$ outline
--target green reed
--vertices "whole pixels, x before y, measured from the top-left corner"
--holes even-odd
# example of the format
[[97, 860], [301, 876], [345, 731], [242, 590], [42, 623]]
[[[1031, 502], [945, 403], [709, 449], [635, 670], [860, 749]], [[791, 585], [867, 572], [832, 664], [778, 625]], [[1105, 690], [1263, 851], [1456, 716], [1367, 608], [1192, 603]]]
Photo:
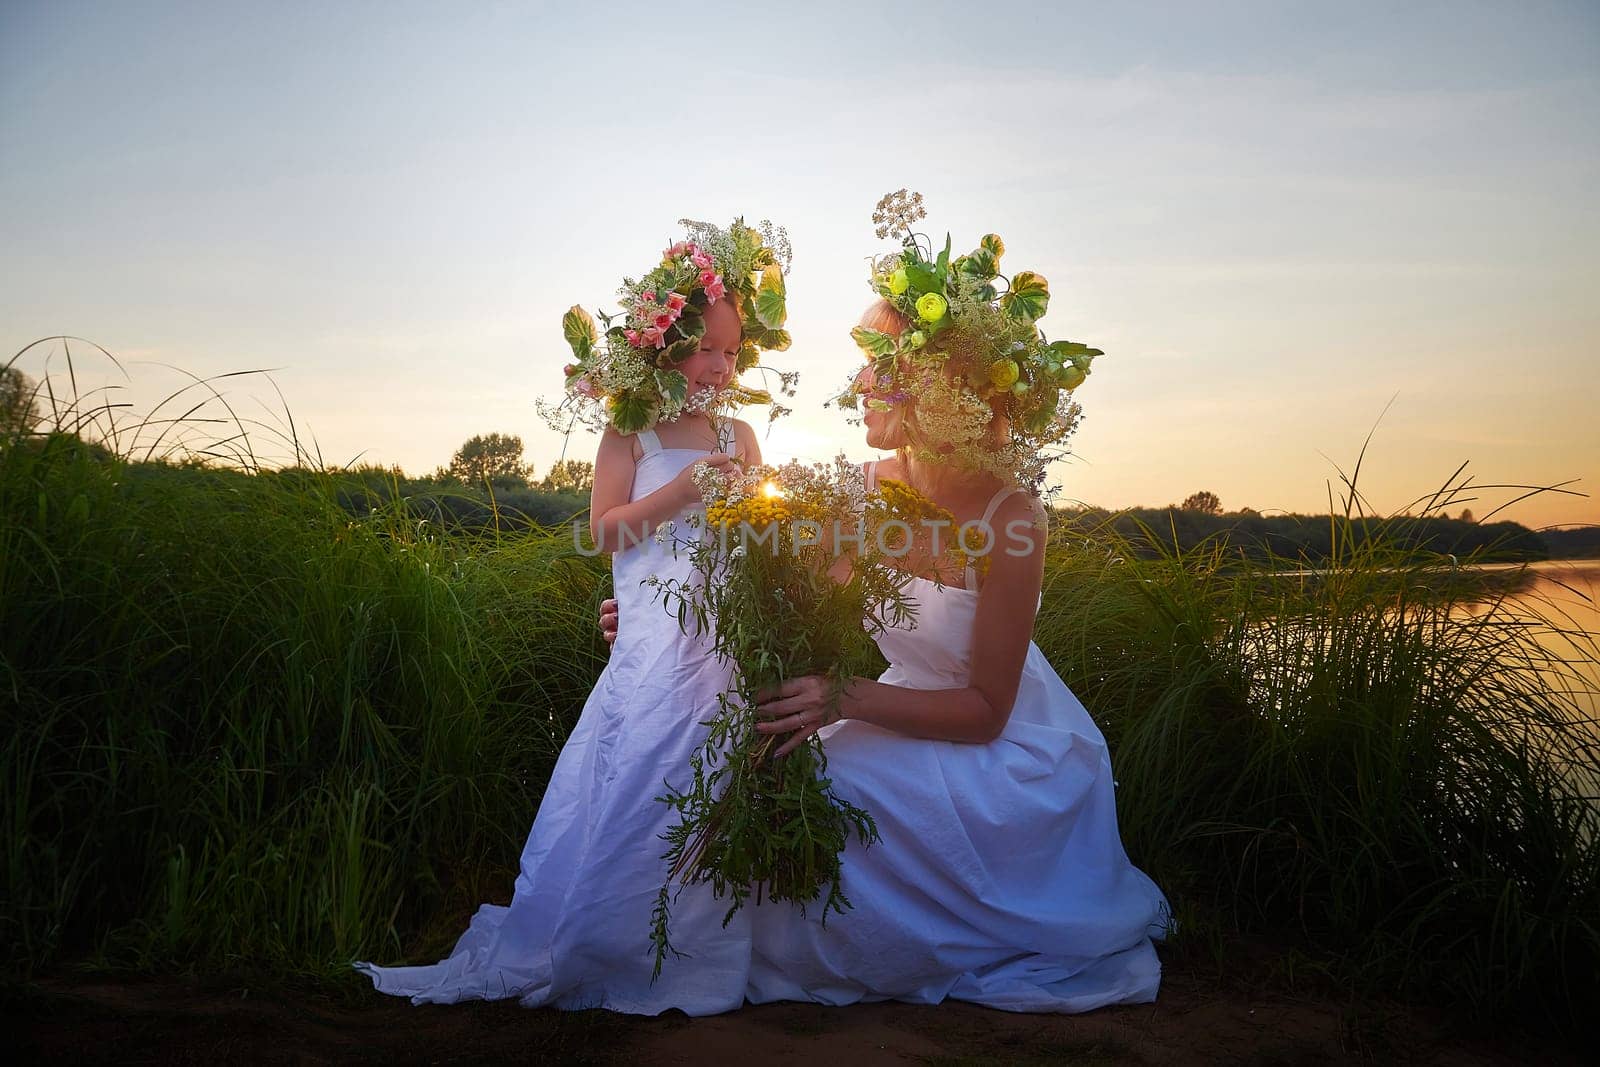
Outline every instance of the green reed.
[[337, 503], [349, 480], [338, 472], [238, 470], [135, 460], [133, 428], [99, 432], [68, 403], [49, 429], [0, 442], [0, 708], [11, 728], [0, 748], [6, 874], [0, 912], [7, 967], [15, 975], [66, 957], [140, 966], [329, 968], [357, 956], [396, 958], [415, 940], [446, 937], [430, 927], [441, 908], [461, 909], [505, 885], [554, 759], [605, 655], [592, 622], [605, 577], [604, 562], [576, 558], [563, 534], [548, 530], [506, 539], [442, 530], [398, 500], [356, 517]]
[[1592, 663], [1595, 636], [1572, 632], [1555, 608], [1535, 621], [1497, 599], [1473, 617], [1458, 610], [1482, 595], [1455, 560], [1420, 557], [1406, 547], [1403, 522], [1392, 536], [1355, 535], [1351, 517], [1335, 517], [1335, 558], [1313, 569], [1305, 561], [1250, 557], [1218, 540], [1178, 553], [1153, 529], [1130, 541], [1105, 528], [1061, 531], [1051, 562], [1037, 640], [1106, 730], [1118, 778], [1121, 827], [1130, 854], [1174, 897], [1181, 947], [1260, 933], [1295, 947], [1325, 976], [1368, 992], [1417, 992], [1475, 1009], [1536, 1011], [1564, 1026], [1586, 1023], [1581, 1013], [1600, 991], [1600, 778], [1600, 729], [1572, 693], [1585, 685], [1539, 639], [1560, 632]]

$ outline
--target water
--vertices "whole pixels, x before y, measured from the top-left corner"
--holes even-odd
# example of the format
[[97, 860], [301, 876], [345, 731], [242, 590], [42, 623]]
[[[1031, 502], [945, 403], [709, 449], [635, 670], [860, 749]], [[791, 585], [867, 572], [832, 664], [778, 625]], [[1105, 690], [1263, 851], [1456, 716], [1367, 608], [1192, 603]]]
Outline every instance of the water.
[[1462, 605], [1453, 613], [1462, 618], [1478, 618], [1495, 609], [1502, 620], [1521, 619], [1530, 621], [1530, 631], [1553, 660], [1562, 660], [1562, 666], [1546, 675], [1548, 681], [1563, 690], [1589, 719], [1592, 730], [1600, 716], [1600, 580], [1600, 560], [1546, 561], [1525, 565], [1486, 565], [1476, 569], [1486, 578], [1485, 598]]

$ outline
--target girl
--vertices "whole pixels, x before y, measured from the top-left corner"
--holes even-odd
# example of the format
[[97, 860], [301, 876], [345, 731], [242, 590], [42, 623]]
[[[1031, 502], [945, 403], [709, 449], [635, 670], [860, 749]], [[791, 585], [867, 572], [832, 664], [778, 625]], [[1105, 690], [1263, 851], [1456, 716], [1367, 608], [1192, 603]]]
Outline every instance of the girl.
[[692, 469], [761, 461], [752, 427], [720, 413], [728, 401], [752, 396], [733, 384], [735, 375], [753, 364], [760, 348], [780, 342], [772, 299], [764, 300], [764, 320], [752, 310], [758, 285], [781, 298], [786, 241], [735, 222], [728, 230], [691, 223], [691, 239], [669, 247], [659, 268], [624, 289], [628, 324], [609, 330], [602, 344], [586, 314], [575, 308], [563, 323], [578, 360], [567, 368], [568, 399], [557, 412], [603, 424], [591, 497], [590, 532], [600, 549], [611, 552], [615, 592], [634, 624], [614, 650], [558, 760], [526, 843], [510, 906], [482, 905], [447, 959], [424, 967], [380, 967], [358, 962], [379, 990], [421, 1003], [517, 997], [525, 1004], [656, 1014], [673, 1007], [694, 1015], [726, 1011], [743, 1003], [749, 967], [748, 915], [722, 929], [723, 907], [705, 886], [681, 893], [673, 905], [673, 940], [695, 953], [652, 982], [654, 955], [648, 931], [664, 873], [661, 838], [672, 810], [655, 800], [666, 778], [687, 774], [730, 676], [703, 641], [687, 637], [655, 600], [646, 578], [692, 579], [687, 553], [653, 536], [662, 523], [684, 518], [700, 504]]

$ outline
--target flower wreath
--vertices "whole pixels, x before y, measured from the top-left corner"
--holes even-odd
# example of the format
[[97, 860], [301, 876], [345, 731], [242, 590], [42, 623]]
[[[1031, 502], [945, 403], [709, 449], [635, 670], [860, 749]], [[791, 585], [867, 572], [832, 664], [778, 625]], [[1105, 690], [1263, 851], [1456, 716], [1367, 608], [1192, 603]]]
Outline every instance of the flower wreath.
[[[998, 269], [1006, 246], [996, 234], [986, 235], [973, 252], [952, 258], [950, 238], [937, 256], [925, 235], [913, 232], [912, 225], [926, 216], [921, 195], [902, 189], [881, 199], [873, 216], [880, 239], [900, 235], [903, 250], [874, 260], [871, 286], [909, 321], [899, 336], [858, 326], [851, 333], [874, 366], [872, 387], [853, 387], [837, 399], [841, 407], [854, 410], [860, 396], [880, 411], [914, 397], [920, 455], [996, 475], [1038, 494], [1050, 462], [1067, 455], [1066, 442], [1082, 419], [1081, 407], [1070, 398], [1102, 351], [1073, 341], [1047, 341], [1035, 322], [1045, 314], [1050, 296], [1046, 278], [1027, 270], [1005, 277]], [[1006, 442], [997, 446], [990, 437], [993, 415], [1005, 416], [1010, 430]]]
[[[664, 250], [660, 264], [638, 280], [625, 278], [620, 294], [623, 316], [602, 315], [603, 331], [580, 305], [572, 307], [562, 318], [563, 333], [576, 358], [564, 368], [566, 394], [558, 405], [539, 401], [539, 411], [555, 429], [565, 432], [580, 422], [598, 431], [609, 425], [628, 435], [695, 410], [715, 412], [747, 404], [770, 404], [770, 419], [789, 412], [766, 391], [737, 384], [737, 375], [758, 366], [761, 350], [787, 350], [785, 275], [793, 253], [785, 230], [765, 221], [753, 229], [737, 219], [727, 228], [684, 219], [687, 236]], [[705, 330], [704, 311], [721, 299], [731, 299], [742, 320], [742, 338], [733, 380], [724, 390], [689, 395], [687, 377], [676, 368], [696, 350]], [[779, 373], [782, 394], [792, 397], [797, 373]]]

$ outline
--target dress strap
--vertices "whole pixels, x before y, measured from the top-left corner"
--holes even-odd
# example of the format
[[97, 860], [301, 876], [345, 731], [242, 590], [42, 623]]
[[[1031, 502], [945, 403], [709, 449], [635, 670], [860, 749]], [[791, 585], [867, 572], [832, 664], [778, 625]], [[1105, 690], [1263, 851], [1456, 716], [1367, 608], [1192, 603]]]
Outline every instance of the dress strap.
[[876, 489], [877, 479], [877, 469], [879, 460], [867, 461], [862, 464], [865, 477], [865, 490], [870, 493]]
[[[998, 545], [998, 538], [992, 528], [993, 518], [1000, 504], [1011, 495], [1022, 492], [1020, 488], [1013, 486], [1003, 486], [990, 499], [983, 514], [980, 528], [989, 539], [988, 550], [991, 555]], [[977, 590], [977, 573], [973, 563], [968, 562], [965, 568], [965, 587], [970, 590]]]
[[653, 429], [644, 429], [637, 431], [636, 435], [640, 443], [643, 455], [648, 455], [663, 450], [658, 437]]
[[1022, 492], [1020, 488], [1013, 486], [1003, 486], [989, 501], [984, 512], [982, 521], [986, 526], [991, 523], [1000, 504], [1011, 495]]

